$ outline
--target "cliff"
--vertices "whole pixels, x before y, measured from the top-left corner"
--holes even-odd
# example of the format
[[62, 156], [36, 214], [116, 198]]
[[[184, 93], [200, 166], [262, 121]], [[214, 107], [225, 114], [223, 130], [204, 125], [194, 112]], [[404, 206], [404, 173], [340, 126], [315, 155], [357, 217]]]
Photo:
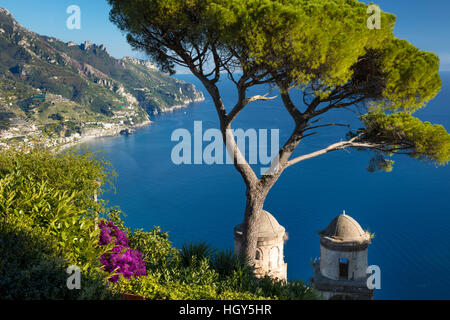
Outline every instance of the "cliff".
[[118, 60], [109, 54], [106, 46], [94, 44], [89, 41], [79, 44], [70, 41], [66, 43], [55, 38], [37, 34], [21, 26], [7, 10], [0, 8], [0, 137], [3, 141], [18, 140], [38, 140], [47, 144], [60, 143], [57, 141], [75, 140], [81, 137], [89, 136], [91, 132], [114, 132], [120, 129], [149, 124], [149, 115], [170, 111], [193, 102], [201, 101], [205, 98], [193, 85], [170, 77], [158, 71], [155, 65], [148, 61], [127, 57]]

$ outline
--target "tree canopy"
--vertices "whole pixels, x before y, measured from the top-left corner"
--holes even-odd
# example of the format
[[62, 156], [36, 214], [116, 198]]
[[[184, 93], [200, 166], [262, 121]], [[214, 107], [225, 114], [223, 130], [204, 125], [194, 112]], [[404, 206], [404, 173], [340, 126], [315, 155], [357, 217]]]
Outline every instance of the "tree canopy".
[[[224, 141], [237, 169], [247, 186], [247, 200], [244, 223], [244, 253], [252, 262], [256, 248], [259, 216], [268, 193], [285, 169], [300, 162], [334, 151], [351, 148], [376, 152], [370, 164], [369, 170], [392, 170], [392, 162], [385, 157], [400, 153], [439, 164], [447, 164], [450, 159], [450, 136], [442, 126], [423, 122], [412, 115], [437, 95], [441, 88], [439, 72], [439, 59], [436, 54], [420, 50], [406, 40], [394, 36], [395, 16], [375, 9], [380, 21], [380, 28], [368, 28], [373, 8], [356, 0], [108, 0], [111, 6], [110, 18], [127, 36], [128, 41], [135, 49], [146, 52], [165, 72], [174, 73], [176, 65], [188, 68], [203, 84], [213, 100], [219, 119]], [[269, 173], [259, 178], [244, 158], [237, 145], [231, 132], [231, 124], [248, 104], [257, 101], [274, 99], [268, 95], [278, 87], [284, 107], [295, 123], [295, 128], [280, 150]], [[349, 123], [324, 123], [321, 116], [331, 111], [351, 109], [361, 121], [361, 128], [351, 129], [346, 138], [316, 151], [296, 157], [292, 155], [302, 140], [329, 126], [345, 126]], [[226, 74], [236, 85], [237, 101], [234, 106], [224, 106], [218, 82]], [[264, 95], [247, 96], [250, 87], [268, 83], [271, 90]]]
[[[128, 40], [134, 48], [144, 51], [158, 63], [162, 70], [173, 73], [176, 64], [187, 67], [195, 74], [215, 83], [225, 71], [244, 91], [253, 85], [264, 83], [276, 83], [284, 95], [284, 102], [291, 105], [291, 114], [297, 122], [310, 121], [333, 109], [341, 109], [369, 102], [372, 107], [366, 110], [361, 122], [366, 125], [358, 133], [358, 141], [373, 145], [375, 150], [402, 150], [416, 157], [430, 159], [440, 164], [448, 163], [450, 139], [443, 127], [421, 122], [410, 115], [437, 95], [441, 87], [438, 55], [418, 49], [407, 41], [394, 37], [395, 16], [381, 11], [381, 29], [369, 29], [366, 23], [369, 16], [366, 4], [353, 0], [252, 0], [248, 1], [230, 0], [108, 0], [112, 6], [111, 20], [127, 33]], [[396, 122], [395, 132], [402, 132], [403, 139], [393, 139], [392, 135], [379, 132], [375, 135], [375, 130], [386, 130], [385, 121]], [[290, 89], [295, 87], [302, 89], [304, 102], [297, 107], [289, 95]], [[229, 115], [232, 120], [245, 105], [236, 107]], [[240, 78], [236, 80], [236, 71], [240, 74]], [[430, 136], [430, 129], [435, 133]], [[412, 130], [414, 135], [408, 134]]]

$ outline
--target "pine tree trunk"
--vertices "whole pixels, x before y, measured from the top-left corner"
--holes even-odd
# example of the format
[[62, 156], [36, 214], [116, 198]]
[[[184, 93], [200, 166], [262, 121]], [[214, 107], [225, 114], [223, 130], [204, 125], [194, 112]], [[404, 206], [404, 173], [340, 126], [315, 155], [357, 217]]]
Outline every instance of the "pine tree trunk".
[[260, 227], [262, 212], [267, 193], [268, 192], [256, 189], [252, 189], [248, 188], [246, 195], [247, 199], [245, 212], [243, 233], [244, 241], [241, 248], [241, 253], [246, 257], [248, 265], [253, 266], [255, 263], [258, 235]]
[[[253, 266], [255, 263], [257, 243], [261, 216], [265, 200], [269, 191], [276, 179], [271, 183], [263, 185], [261, 183], [235, 142], [234, 135], [231, 128], [231, 122], [228, 117], [225, 106], [223, 104], [217, 86], [201, 75], [197, 74], [212, 98], [220, 121], [224, 144], [226, 145], [227, 151], [230, 156], [234, 161], [234, 165], [242, 177], [247, 187], [246, 198], [247, 199], [244, 219], [243, 242], [240, 250], [240, 254], [246, 256], [248, 265]], [[240, 103], [244, 103], [245, 97], [245, 90], [241, 90], [239, 95]], [[194, 69], [191, 70], [196, 74]]]

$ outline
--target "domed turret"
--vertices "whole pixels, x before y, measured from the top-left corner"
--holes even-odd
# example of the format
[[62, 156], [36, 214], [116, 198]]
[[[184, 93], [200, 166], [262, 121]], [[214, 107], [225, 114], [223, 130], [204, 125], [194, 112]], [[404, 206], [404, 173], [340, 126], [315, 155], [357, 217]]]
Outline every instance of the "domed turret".
[[369, 232], [364, 230], [356, 220], [349, 216], [344, 213], [333, 219], [326, 229], [319, 232], [321, 253], [319, 262], [314, 263], [314, 274], [313, 283], [315, 288], [326, 298], [342, 298], [348, 297], [360, 299], [371, 299], [373, 295], [373, 290], [368, 289], [366, 284], [367, 276], [366, 272], [368, 265], [368, 247], [371, 242], [371, 236]]
[[259, 233], [260, 237], [263, 236], [269, 237], [273, 236], [277, 236], [280, 234], [284, 234], [285, 232], [285, 228], [281, 226], [275, 218], [270, 213], [266, 211], [262, 211], [261, 221]]
[[351, 217], [345, 214], [345, 210], [344, 213], [334, 218], [327, 228], [319, 233], [321, 237], [321, 242], [331, 247], [337, 248], [341, 247], [345, 247], [366, 246], [370, 243], [370, 233], [362, 229], [358, 222]]
[[[255, 275], [260, 278], [261, 278], [267, 275], [273, 278], [284, 280], [287, 278], [287, 265], [284, 261], [284, 243], [286, 239], [286, 234], [285, 230], [270, 213], [266, 211], [262, 211], [261, 213], [257, 244], [257, 249], [255, 253]], [[235, 247], [235, 253], [240, 254], [244, 238], [243, 236], [244, 226], [245, 225], [241, 224], [236, 226], [234, 231]]]

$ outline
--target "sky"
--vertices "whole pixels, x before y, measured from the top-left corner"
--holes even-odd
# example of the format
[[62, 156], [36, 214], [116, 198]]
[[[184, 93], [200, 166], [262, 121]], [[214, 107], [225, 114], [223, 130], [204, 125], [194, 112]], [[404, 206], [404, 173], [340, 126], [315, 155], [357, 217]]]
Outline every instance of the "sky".
[[[125, 56], [132, 56], [140, 58], [146, 58], [142, 53], [134, 52], [126, 41], [125, 36], [116, 26], [109, 21], [109, 6], [105, 0], [0, 0], [0, 7], [8, 9], [20, 24], [33, 31], [42, 35], [52, 36], [67, 42], [72, 41], [79, 43], [89, 40], [94, 43], [106, 45], [110, 54], [117, 58], [121, 58]], [[450, 0], [374, 0], [372, 1], [361, 1], [366, 3], [375, 2], [385, 11], [396, 14], [397, 18], [395, 33], [397, 37], [406, 39], [421, 49], [434, 52], [441, 57], [441, 71], [450, 71]], [[70, 15], [66, 11], [70, 5], [77, 5], [81, 10], [81, 29], [67, 29], [66, 22]]]

